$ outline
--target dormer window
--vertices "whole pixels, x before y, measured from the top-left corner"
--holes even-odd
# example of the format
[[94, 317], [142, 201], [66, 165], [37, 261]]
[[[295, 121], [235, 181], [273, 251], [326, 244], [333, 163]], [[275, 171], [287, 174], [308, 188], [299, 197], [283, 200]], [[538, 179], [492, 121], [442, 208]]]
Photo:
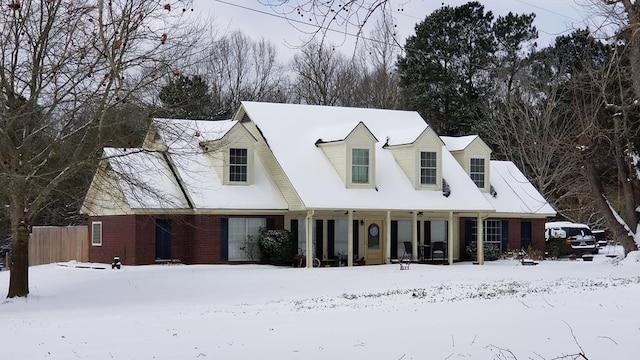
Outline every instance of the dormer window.
[[474, 183], [481, 189], [485, 187], [485, 159], [481, 158], [470, 158], [470, 176]]
[[248, 180], [248, 150], [245, 148], [230, 148], [229, 157], [229, 182], [237, 182], [246, 183]]
[[352, 151], [352, 183], [357, 184], [369, 184], [369, 149], [363, 149], [353, 148]]
[[437, 181], [437, 153], [429, 151], [420, 151], [420, 185], [435, 185]]

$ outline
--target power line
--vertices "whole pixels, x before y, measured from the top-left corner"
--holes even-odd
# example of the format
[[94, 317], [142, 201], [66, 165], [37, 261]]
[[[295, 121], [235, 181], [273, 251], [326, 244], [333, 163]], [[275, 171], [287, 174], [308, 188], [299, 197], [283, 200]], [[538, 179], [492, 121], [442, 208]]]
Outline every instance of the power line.
[[395, 46], [402, 48], [402, 46], [396, 43], [390, 43], [380, 40], [367, 37], [360, 34], [356, 34], [350, 33], [345, 30], [343, 31], [321, 26], [303, 21], [286, 17], [282, 15], [268, 12], [242, 5], [236, 4], [223, 0], [215, 0], [213, 1], [227, 5], [249, 11], [273, 17], [284, 20], [288, 22], [296, 23], [315, 28], [320, 31], [324, 31], [331, 32], [353, 37], [353, 38], [366, 40], [386, 45]]
[[581, 20], [576, 19], [566, 15], [540, 6], [521, 0], [514, 0], [517, 2], [542, 10], [555, 15], [569, 19], [576, 22], [580, 22]]

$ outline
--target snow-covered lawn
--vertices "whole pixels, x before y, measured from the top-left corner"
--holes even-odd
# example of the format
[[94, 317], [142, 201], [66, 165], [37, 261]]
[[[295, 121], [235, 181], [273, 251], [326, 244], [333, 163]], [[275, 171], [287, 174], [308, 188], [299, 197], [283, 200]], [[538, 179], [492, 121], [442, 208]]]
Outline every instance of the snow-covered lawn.
[[[484, 267], [461, 262], [452, 266], [412, 264], [409, 270], [400, 270], [399, 265], [305, 269], [283, 268], [256, 265], [208, 266], [165, 265], [130, 267], [114, 270], [103, 264], [89, 264], [102, 270], [78, 267], [73, 263], [32, 267], [30, 272], [31, 294], [27, 299], [0, 300], [0, 353], [3, 359], [387, 359], [514, 359], [552, 359], [582, 352], [590, 359], [638, 359], [640, 333], [640, 265], [637, 252], [619, 263], [606, 257], [606, 249], [592, 261], [542, 261], [538, 266], [524, 266], [514, 260], [488, 261]], [[8, 287], [9, 271], [0, 273], [0, 288], [4, 293]]]

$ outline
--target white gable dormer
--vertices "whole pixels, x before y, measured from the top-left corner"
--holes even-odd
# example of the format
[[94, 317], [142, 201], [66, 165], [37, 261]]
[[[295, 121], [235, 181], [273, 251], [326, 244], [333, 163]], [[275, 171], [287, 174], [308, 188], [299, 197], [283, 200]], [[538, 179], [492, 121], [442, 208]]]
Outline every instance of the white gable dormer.
[[384, 148], [390, 150], [394, 158], [416, 190], [436, 190], [442, 188], [442, 155], [443, 143], [431, 127], [427, 127], [414, 139], [408, 140], [390, 134]]
[[490, 164], [491, 150], [479, 136], [473, 135], [474, 136], [452, 137], [441, 137], [450, 152], [482, 192], [490, 192]]
[[375, 188], [375, 145], [378, 140], [366, 126], [363, 122], [359, 122], [356, 126], [352, 128], [347, 132], [345, 127], [326, 129], [328, 134], [327, 138], [322, 138], [316, 141], [316, 146], [320, 148], [334, 168], [347, 188]]
[[211, 141], [202, 142], [200, 146], [202, 150], [210, 155], [210, 159], [213, 163], [213, 167], [220, 178], [223, 185], [250, 185], [254, 183], [254, 167], [255, 145], [257, 141], [249, 131], [239, 122], [235, 122], [235, 124], [219, 139]]
[[153, 121], [150, 125], [144, 140], [143, 141], [143, 148], [148, 150], [161, 151], [167, 151], [167, 146], [163, 140], [159, 129], [156, 123]]

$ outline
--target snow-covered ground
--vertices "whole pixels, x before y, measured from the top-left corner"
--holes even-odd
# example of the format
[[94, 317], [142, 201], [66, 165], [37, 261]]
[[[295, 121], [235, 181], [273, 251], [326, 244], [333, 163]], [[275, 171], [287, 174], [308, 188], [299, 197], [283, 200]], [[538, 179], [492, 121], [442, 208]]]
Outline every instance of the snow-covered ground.
[[[103, 264], [56, 264], [33, 267], [30, 272], [31, 294], [27, 299], [0, 300], [0, 353], [3, 359], [387, 359], [551, 359], [582, 352], [590, 359], [637, 359], [639, 355], [640, 319], [638, 304], [640, 297], [640, 256], [635, 252], [622, 262], [605, 257], [614, 250], [605, 249], [591, 261], [542, 261], [536, 266], [524, 266], [514, 259], [488, 262], [483, 266], [461, 263], [450, 266], [412, 264], [409, 270], [400, 270], [399, 265], [304, 269], [252, 265], [224, 266], [187, 265], [125, 267], [116, 271]], [[9, 271], [0, 273], [0, 290], [7, 292]]]

